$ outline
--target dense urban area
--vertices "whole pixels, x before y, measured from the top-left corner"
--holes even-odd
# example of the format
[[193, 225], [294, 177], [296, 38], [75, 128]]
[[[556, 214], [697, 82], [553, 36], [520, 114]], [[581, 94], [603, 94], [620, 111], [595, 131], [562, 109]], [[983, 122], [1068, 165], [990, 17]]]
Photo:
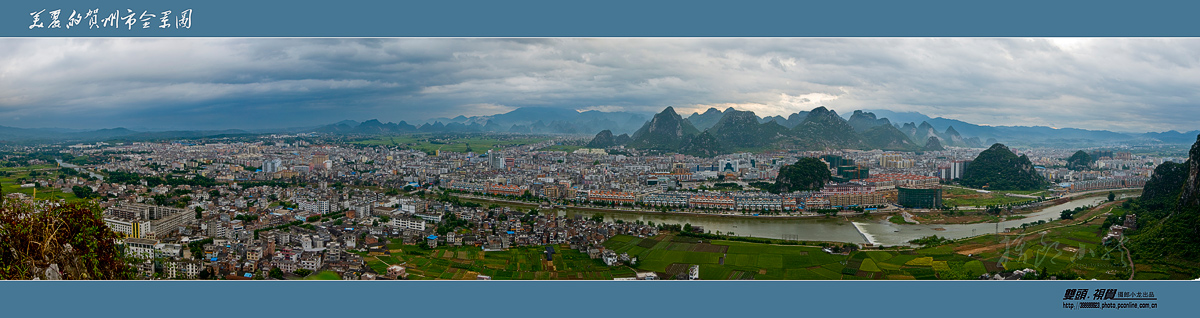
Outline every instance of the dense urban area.
[[[1071, 148], [1006, 146], [995, 141], [965, 140], [951, 129], [926, 135], [901, 131], [917, 125], [877, 125], [854, 131], [868, 137], [878, 130], [897, 130], [908, 147], [873, 147], [869, 141], [857, 147], [695, 146], [732, 137], [720, 134], [740, 112], [731, 111], [697, 135], [673, 142], [654, 139], [655, 126], [671, 121], [700, 121], [697, 113], [685, 120], [668, 108], [631, 137], [606, 130], [596, 135], [519, 132], [413, 132], [370, 135], [316, 132], [138, 140], [116, 139], [86, 143], [6, 145], [0, 160], [6, 211], [6, 231], [14, 232], [28, 215], [93, 211], [102, 224], [78, 225], [64, 219], [62, 227], [91, 229], [119, 251], [113, 272], [95, 273], [83, 242], [42, 247], [40, 252], [4, 252], [5, 279], [329, 279], [362, 280], [445, 279], [579, 279], [602, 280], [717, 279], [1194, 279], [1200, 267], [1188, 251], [1130, 252], [1128, 235], [1149, 226], [1135, 212], [1157, 209], [1143, 197], [1165, 165], [1186, 172], [1187, 149], [1117, 145]], [[848, 239], [782, 231], [760, 233], [740, 222], [845, 225], [858, 232]], [[818, 109], [791, 128], [780, 118], [781, 129], [812, 129]], [[956, 232], [952, 226], [974, 225]]]

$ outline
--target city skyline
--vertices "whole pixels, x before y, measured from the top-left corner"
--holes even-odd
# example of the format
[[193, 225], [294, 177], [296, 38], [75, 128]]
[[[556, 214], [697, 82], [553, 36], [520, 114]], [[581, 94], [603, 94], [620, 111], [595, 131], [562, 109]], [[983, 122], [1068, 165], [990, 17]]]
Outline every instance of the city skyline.
[[882, 109], [956, 119], [982, 125], [1042, 126], [1127, 132], [1194, 131], [1192, 119], [1200, 115], [1191, 88], [1200, 83], [1198, 42], [1193, 39], [1059, 38], [628, 38], [406, 39], [63, 39], [5, 39], [0, 58], [0, 125], [27, 128], [256, 129], [323, 125], [342, 120], [418, 121], [440, 117], [497, 115], [520, 107], [551, 107], [575, 110], [624, 111], [649, 114], [671, 105], [684, 115], [714, 107], [754, 111], [760, 116], [786, 115], [824, 105], [844, 115], [854, 110]]

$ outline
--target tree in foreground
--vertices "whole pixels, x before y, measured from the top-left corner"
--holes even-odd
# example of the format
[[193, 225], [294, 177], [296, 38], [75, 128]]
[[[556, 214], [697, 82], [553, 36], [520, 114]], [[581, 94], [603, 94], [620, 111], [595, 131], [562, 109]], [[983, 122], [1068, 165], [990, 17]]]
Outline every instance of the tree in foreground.
[[54, 279], [85, 279], [100, 280], [133, 279], [136, 273], [118, 244], [118, 236], [108, 228], [103, 220], [100, 207], [92, 202], [79, 202], [57, 205], [47, 202], [29, 203], [16, 200], [0, 199], [0, 279], [11, 280]]

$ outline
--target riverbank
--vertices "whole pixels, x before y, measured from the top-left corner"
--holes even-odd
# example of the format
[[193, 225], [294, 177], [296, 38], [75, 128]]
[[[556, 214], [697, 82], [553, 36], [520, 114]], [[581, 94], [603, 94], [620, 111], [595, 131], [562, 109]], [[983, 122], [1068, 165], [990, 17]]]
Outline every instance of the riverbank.
[[[589, 218], [599, 213], [606, 221], [641, 222], [648, 224], [688, 224], [701, 227], [707, 232], [718, 234], [799, 241], [819, 241], [892, 246], [910, 246], [909, 241], [933, 235], [954, 239], [997, 233], [1009, 228], [1019, 228], [1022, 223], [1035, 222], [1040, 220], [1051, 221], [1058, 219], [1060, 210], [1098, 204], [1104, 197], [1088, 197], [1043, 208], [1040, 212], [1025, 214], [1024, 218], [1002, 219], [997, 223], [951, 224], [898, 224], [886, 221], [893, 214], [881, 213], [870, 213], [869, 217], [856, 213], [845, 213], [838, 217], [776, 217], [708, 214], [704, 213], [667, 213], [634, 209], [616, 209], [585, 207], [570, 207], [554, 210], [559, 216]], [[540, 204], [503, 200], [465, 197], [461, 199], [485, 205], [494, 204], [523, 210], [539, 208]]]
[[[890, 208], [874, 211], [867, 214], [891, 214], [907, 212], [913, 214], [913, 219], [909, 221], [924, 224], [966, 224], [993, 223], [997, 221], [1009, 221], [1025, 218], [1029, 215], [1044, 212], [1048, 207], [1037, 209], [1027, 208], [1015, 211], [1021, 212], [1008, 215], [996, 216], [981, 213], [956, 217], [940, 218], [927, 216], [938, 214], [944, 215], [942, 210], [927, 210], [921, 213], [916, 210]], [[564, 206], [551, 205], [556, 209], [572, 209], [577, 211], [627, 213], [651, 215], [668, 215], [729, 218], [760, 219], [798, 220], [811, 219], [828, 219], [828, 215], [815, 213], [803, 213], [799, 215], [750, 215], [738, 213], [711, 213], [676, 211], [662, 211], [633, 208], [612, 208], [581, 206], [574, 205]], [[544, 208], [542, 204], [461, 193], [449, 193], [464, 200], [483, 204], [490, 203], [500, 203], [527, 208]], [[1100, 190], [1078, 193], [1066, 196], [1066, 201], [1057, 203], [1052, 206], [1077, 200], [1106, 195], [1110, 191], [1120, 194], [1142, 191], [1140, 188], [1128, 188], [1129, 189]], [[849, 211], [837, 212], [836, 217], [862, 217], [864, 213]], [[1050, 204], [1050, 200], [1045, 203]]]
[[[664, 212], [660, 211], [631, 208], [614, 208], [592, 207], [572, 205], [563, 206], [551, 205], [556, 209], [570, 209], [582, 211], [626, 213], [653, 215], [670, 215], [689, 216], [735, 218], [758, 219], [781, 219], [785, 220], [823, 218], [828, 218], [825, 214], [809, 213], [798, 215], [752, 215], [728, 213], [708, 213], [694, 212], [672, 211]], [[530, 208], [544, 208], [541, 204], [534, 203], [523, 201], [508, 200], [497, 198], [458, 193], [450, 193], [463, 200], [478, 203], [487, 204], [483, 202], [502, 203]], [[849, 211], [851, 212], [842, 211], [836, 214], [837, 217], [846, 217], [861, 216], [862, 213]], [[899, 210], [891, 210], [893, 211], [873, 212], [874, 213], [893, 213]]]

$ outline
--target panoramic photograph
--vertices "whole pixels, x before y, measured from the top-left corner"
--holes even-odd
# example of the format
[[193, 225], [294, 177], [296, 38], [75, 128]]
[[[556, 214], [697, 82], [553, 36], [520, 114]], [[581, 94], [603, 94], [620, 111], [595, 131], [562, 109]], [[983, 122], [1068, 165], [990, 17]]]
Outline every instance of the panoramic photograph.
[[0, 38], [0, 280], [1105, 280], [1194, 280], [1200, 278], [1200, 47], [1197, 38]]

